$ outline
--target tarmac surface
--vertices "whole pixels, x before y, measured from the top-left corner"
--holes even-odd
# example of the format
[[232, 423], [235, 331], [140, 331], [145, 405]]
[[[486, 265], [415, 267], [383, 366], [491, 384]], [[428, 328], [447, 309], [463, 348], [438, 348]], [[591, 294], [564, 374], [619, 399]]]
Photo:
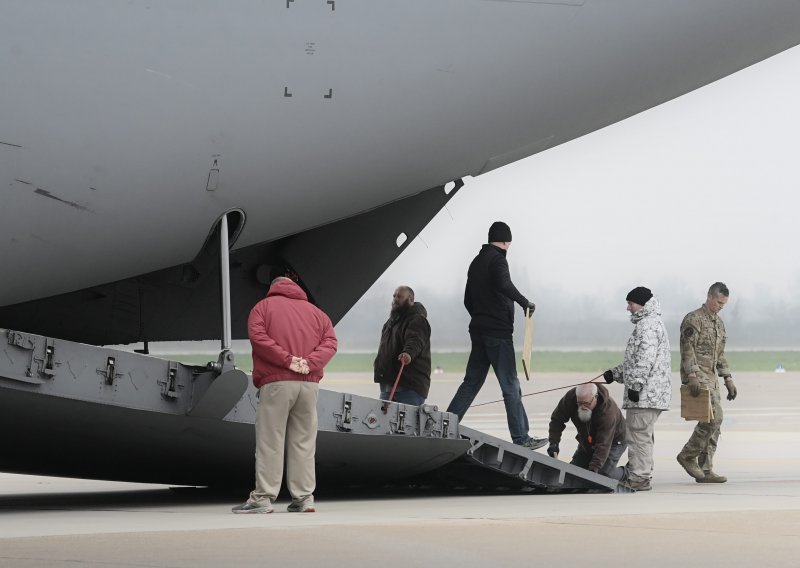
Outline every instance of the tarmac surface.
[[[287, 514], [288, 499], [279, 500], [274, 515], [232, 515], [229, 508], [246, 498], [246, 494], [219, 495], [198, 489], [171, 490], [164, 486], [0, 474], [0, 567], [102, 566], [125, 567], [299, 566], [393, 567], [442, 564], [480, 568], [521, 565], [692, 567], [787, 567], [800, 565], [800, 373], [750, 373], [735, 376], [740, 396], [733, 402], [723, 401], [725, 420], [714, 469], [730, 478], [727, 484], [714, 485], [694, 483], [674, 460], [694, 425], [680, 419], [677, 382], [671, 411], [663, 413], [656, 427], [654, 490], [632, 494], [560, 494], [395, 492], [384, 494], [350, 494], [318, 496], [315, 514]], [[463, 424], [508, 439], [502, 402], [471, 409]], [[524, 398], [534, 435], [545, 436], [550, 413], [564, 390]], [[325, 388], [372, 396], [378, 391], [368, 375], [338, 374], [324, 378]], [[537, 374], [529, 384], [523, 380], [523, 393], [560, 387], [593, 378], [576, 374]], [[435, 375], [429, 402], [445, 408], [462, 377], [456, 374]], [[496, 381], [490, 376], [476, 403], [502, 398]], [[568, 460], [575, 446], [573, 426], [567, 425], [560, 458]], [[620, 401], [622, 385], [610, 385], [612, 395]]]

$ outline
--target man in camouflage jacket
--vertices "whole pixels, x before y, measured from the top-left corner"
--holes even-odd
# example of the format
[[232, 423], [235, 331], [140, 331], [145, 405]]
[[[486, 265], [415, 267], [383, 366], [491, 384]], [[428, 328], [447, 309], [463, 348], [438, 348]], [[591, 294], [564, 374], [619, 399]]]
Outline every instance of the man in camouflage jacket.
[[689, 385], [691, 396], [699, 396], [701, 386], [709, 388], [713, 415], [712, 422], [698, 422], [691, 437], [677, 457], [679, 463], [698, 483], [724, 483], [728, 479], [713, 472], [713, 458], [716, 450], [723, 418], [719, 382], [716, 375], [724, 378], [729, 400], [734, 400], [737, 392], [724, 352], [727, 338], [724, 323], [718, 315], [728, 300], [729, 290], [724, 283], [718, 282], [710, 286], [706, 302], [698, 309], [688, 313], [682, 321], [680, 342], [681, 362], [680, 370], [682, 383]]
[[623, 363], [603, 374], [608, 383], [615, 381], [625, 384], [623, 407], [626, 411], [626, 439], [628, 446], [628, 486], [638, 491], [650, 491], [653, 468], [654, 427], [662, 411], [669, 409], [671, 401], [671, 360], [670, 345], [665, 326], [661, 318], [661, 305], [648, 288], [636, 287], [626, 297], [634, 329], [628, 341]]

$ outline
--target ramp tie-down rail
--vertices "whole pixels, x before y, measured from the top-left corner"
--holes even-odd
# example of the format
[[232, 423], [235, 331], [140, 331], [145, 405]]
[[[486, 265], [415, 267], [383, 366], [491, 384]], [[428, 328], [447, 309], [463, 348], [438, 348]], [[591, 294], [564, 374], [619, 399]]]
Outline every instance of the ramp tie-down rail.
[[[0, 454], [0, 470], [32, 474], [191, 485], [230, 485], [241, 482], [252, 484], [254, 432], [258, 393], [241, 370], [217, 374], [215, 370], [108, 348], [93, 346], [17, 331], [0, 329], [0, 431], [11, 432]], [[624, 491], [613, 480], [460, 425], [455, 414], [439, 411], [435, 405], [414, 406], [321, 389], [317, 407], [319, 419], [316, 459], [318, 480], [338, 484], [380, 484], [430, 474], [447, 481], [446, 487], [516, 488], [549, 491]]]

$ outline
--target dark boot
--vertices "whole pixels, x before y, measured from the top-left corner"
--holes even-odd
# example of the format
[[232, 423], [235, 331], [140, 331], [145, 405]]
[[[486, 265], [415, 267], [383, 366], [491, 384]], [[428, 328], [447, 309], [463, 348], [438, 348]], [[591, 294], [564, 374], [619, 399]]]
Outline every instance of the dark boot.
[[727, 481], [727, 477], [717, 474], [712, 471], [707, 471], [709, 472], [705, 472], [704, 477], [700, 479], [695, 479], [699, 483], [724, 483]]
[[689, 456], [684, 449], [682, 452], [677, 455], [677, 461], [689, 475], [699, 482], [701, 482], [705, 476], [702, 470], [697, 463], [696, 456]]

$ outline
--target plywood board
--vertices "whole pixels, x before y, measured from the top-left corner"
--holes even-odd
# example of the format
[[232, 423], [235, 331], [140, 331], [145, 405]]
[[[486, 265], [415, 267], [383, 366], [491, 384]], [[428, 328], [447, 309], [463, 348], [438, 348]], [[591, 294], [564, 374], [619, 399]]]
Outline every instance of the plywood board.
[[531, 366], [532, 347], [533, 335], [533, 325], [532, 312], [526, 308], [525, 327], [525, 332], [522, 355], [522, 363], [525, 374], [527, 380], [530, 380], [530, 375], [532, 371]]
[[709, 387], [701, 386], [700, 390], [700, 394], [696, 397], [691, 396], [689, 385], [682, 385], [680, 389], [681, 399], [681, 417], [688, 421], [698, 421], [707, 423], [713, 421], [713, 408], [711, 402]]

